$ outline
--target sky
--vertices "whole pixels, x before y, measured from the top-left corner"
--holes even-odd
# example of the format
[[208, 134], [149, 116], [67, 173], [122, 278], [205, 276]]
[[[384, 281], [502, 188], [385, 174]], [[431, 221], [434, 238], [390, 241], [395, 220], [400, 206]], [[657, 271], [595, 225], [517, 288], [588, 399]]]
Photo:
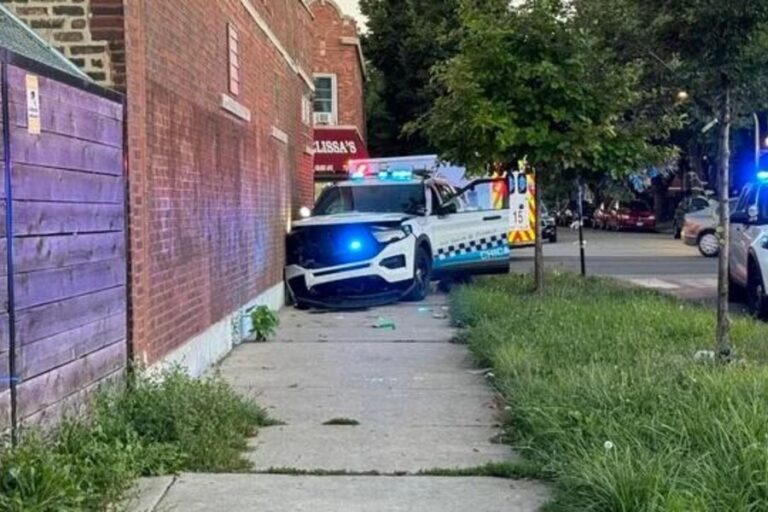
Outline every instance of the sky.
[[364, 28], [364, 19], [360, 13], [358, 4], [358, 0], [335, 0], [338, 4], [344, 12], [344, 13], [352, 16], [356, 18], [361, 28]]

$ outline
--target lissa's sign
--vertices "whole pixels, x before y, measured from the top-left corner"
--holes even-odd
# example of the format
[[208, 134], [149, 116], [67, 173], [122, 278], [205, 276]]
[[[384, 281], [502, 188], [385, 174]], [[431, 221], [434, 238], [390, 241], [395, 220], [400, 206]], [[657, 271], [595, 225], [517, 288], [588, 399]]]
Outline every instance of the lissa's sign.
[[317, 139], [314, 143], [314, 148], [315, 154], [357, 154], [358, 151], [356, 142], [354, 140], [332, 141], [318, 141]]
[[370, 158], [365, 143], [362, 139], [358, 130], [353, 127], [316, 127], [314, 131], [314, 140], [313, 144], [314, 156], [314, 168], [316, 172], [334, 172], [347, 173], [347, 164], [350, 160]]

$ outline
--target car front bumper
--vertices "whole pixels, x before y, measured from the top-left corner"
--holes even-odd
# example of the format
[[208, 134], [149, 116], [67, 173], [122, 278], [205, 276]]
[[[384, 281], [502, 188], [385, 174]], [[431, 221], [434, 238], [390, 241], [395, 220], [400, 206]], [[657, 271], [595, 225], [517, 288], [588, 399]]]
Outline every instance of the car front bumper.
[[388, 244], [379, 254], [369, 260], [342, 265], [311, 269], [298, 265], [288, 265], [285, 270], [285, 278], [291, 294], [295, 301], [312, 306], [334, 308], [350, 308], [371, 307], [397, 301], [410, 291], [414, 282], [415, 240], [413, 236], [408, 236], [402, 240]]

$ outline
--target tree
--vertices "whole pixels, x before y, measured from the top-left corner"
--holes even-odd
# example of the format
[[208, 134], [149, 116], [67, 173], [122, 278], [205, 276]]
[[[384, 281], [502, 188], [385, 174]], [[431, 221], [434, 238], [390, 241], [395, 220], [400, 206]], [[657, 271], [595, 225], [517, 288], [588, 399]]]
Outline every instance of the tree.
[[646, 42], [650, 51], [671, 68], [678, 83], [683, 83], [694, 106], [704, 122], [715, 119], [719, 122], [718, 153], [718, 187], [720, 224], [718, 228], [721, 244], [718, 268], [718, 293], [716, 351], [719, 360], [728, 361], [732, 358], [733, 349], [730, 338], [730, 321], [728, 307], [729, 283], [729, 251], [730, 243], [729, 220], [730, 214], [728, 201], [730, 190], [731, 134], [732, 123], [765, 106], [768, 96], [768, 67], [765, 62], [768, 51], [768, 3], [764, 0], [680, 0], [673, 2], [665, 0], [631, 0], [646, 31]]
[[459, 0], [360, 0], [361, 11], [368, 17], [368, 32], [363, 39], [364, 53], [374, 69], [373, 74], [377, 82], [369, 83], [367, 109], [369, 139], [368, 143], [371, 153], [380, 156], [426, 154], [434, 152], [434, 147], [419, 134], [411, 134], [406, 137], [402, 132], [403, 126], [427, 112], [435, 99], [436, 93], [430, 83], [430, 69], [436, 64], [446, 60], [454, 55], [457, 49], [456, 29], [458, 25], [457, 8]]
[[[461, 36], [458, 55], [436, 69], [435, 83], [441, 93], [431, 110], [409, 129], [423, 133], [447, 160], [467, 165], [470, 170], [481, 173], [489, 162], [513, 163], [525, 157], [538, 174], [548, 173], [557, 176], [580, 172], [620, 175], [669, 157], [668, 148], [653, 143], [654, 138], [664, 138], [672, 124], [666, 115], [650, 115], [643, 107], [646, 94], [640, 87], [641, 69], [633, 62], [623, 63], [585, 27], [579, 26], [568, 3], [560, 0], [530, 0], [513, 7], [505, 0], [464, 0], [460, 6]], [[540, 291], [543, 286], [543, 259], [539, 235], [536, 253], [536, 286]]]

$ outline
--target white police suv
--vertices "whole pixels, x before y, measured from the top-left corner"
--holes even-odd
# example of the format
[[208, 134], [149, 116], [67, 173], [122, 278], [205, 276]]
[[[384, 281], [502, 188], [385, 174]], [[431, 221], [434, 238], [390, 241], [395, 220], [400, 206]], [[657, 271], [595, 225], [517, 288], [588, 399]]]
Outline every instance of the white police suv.
[[768, 319], [768, 298], [766, 294], [766, 283], [768, 283], [768, 172], [760, 172], [756, 181], [745, 186], [731, 215], [731, 233], [729, 275], [732, 293], [737, 295], [745, 290], [748, 307], [753, 314], [763, 319]]
[[508, 272], [510, 255], [509, 236], [510, 225], [508, 183], [506, 178], [476, 180], [457, 191], [445, 181], [428, 174], [416, 175], [409, 171], [394, 170], [368, 175], [357, 171], [349, 181], [340, 182], [324, 190], [309, 217], [294, 223], [287, 240], [287, 264], [285, 275], [290, 294], [298, 307], [318, 306], [339, 308], [376, 306], [401, 299], [420, 300], [427, 297], [432, 279], [443, 279], [456, 274], [468, 274]]

